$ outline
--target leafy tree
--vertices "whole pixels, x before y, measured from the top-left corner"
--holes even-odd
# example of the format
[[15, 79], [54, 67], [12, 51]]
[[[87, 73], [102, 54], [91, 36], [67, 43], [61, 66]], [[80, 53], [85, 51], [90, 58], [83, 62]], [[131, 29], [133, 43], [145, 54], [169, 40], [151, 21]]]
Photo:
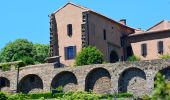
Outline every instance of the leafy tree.
[[8, 43], [1, 51], [0, 54], [0, 62], [9, 62], [18, 61], [22, 60], [25, 66], [26, 65], [31, 65], [37, 63], [43, 63], [45, 62], [45, 58], [48, 56], [49, 52], [49, 45], [41, 44], [34, 44], [31, 42], [25, 39], [18, 39], [13, 42]]
[[140, 58], [134, 55], [127, 58], [129, 59], [126, 60], [131, 61], [140, 61]]
[[101, 64], [103, 61], [103, 55], [100, 51], [95, 48], [97, 47], [88, 46], [90, 47], [83, 48], [79, 54], [77, 55], [75, 64], [78, 66], [84, 65], [95, 64]]
[[33, 45], [34, 49], [34, 58], [36, 62], [40, 63], [44, 63], [46, 58], [49, 56], [49, 52], [50, 50], [49, 45], [43, 44], [35, 44]]
[[33, 49], [33, 43], [28, 41], [29, 40], [23, 39], [18, 39], [13, 42], [8, 43], [2, 50], [0, 54], [1, 58], [1, 62], [9, 62], [14, 61], [23, 60], [24, 57], [29, 57], [33, 58], [33, 51], [32, 53]]

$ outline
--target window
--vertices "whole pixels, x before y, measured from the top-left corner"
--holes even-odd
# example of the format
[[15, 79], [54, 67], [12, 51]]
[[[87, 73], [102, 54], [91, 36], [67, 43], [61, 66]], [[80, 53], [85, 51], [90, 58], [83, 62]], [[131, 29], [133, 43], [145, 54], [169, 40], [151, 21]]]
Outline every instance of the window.
[[163, 45], [163, 41], [159, 41], [157, 44], [158, 52], [159, 54], [163, 54], [163, 50], [164, 52], [163, 47], [164, 49]]
[[67, 34], [70, 38], [72, 35], [72, 24], [68, 24], [67, 27]]
[[147, 44], [145, 43], [141, 45], [141, 54], [142, 56], [146, 56], [147, 54]]
[[70, 47], [65, 47], [65, 58], [66, 60], [73, 59], [75, 58], [76, 54], [76, 46], [68, 46]]
[[104, 40], [106, 40], [106, 30], [104, 28], [103, 33]]

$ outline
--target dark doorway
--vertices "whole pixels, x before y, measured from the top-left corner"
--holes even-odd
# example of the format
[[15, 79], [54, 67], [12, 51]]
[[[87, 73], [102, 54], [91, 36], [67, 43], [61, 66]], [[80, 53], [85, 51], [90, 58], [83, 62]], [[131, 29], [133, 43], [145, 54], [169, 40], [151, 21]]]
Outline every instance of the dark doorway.
[[116, 52], [115, 51], [111, 51], [110, 56], [110, 63], [114, 63], [120, 60], [119, 59], [119, 58]]
[[128, 46], [127, 49], [127, 58], [133, 55], [132, 47], [130, 46]]

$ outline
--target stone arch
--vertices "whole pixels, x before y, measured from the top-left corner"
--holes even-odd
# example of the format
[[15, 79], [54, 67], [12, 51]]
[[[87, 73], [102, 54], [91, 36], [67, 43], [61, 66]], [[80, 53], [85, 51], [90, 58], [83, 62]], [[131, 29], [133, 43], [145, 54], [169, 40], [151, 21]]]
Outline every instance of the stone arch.
[[142, 91], [145, 91], [147, 89], [146, 86], [146, 75], [144, 71], [138, 68], [130, 67], [132, 68], [129, 68], [123, 71], [120, 76], [118, 82], [118, 91], [121, 92], [126, 92], [139, 93], [140, 90], [141, 92], [140, 91], [141, 95], [143, 94]]
[[114, 63], [118, 61], [119, 61], [119, 57], [117, 53], [113, 50], [112, 50], [110, 54], [110, 63]]
[[55, 89], [60, 86], [62, 86], [65, 92], [66, 91], [75, 91], [76, 90], [77, 80], [76, 75], [75, 77], [74, 73], [67, 71], [63, 71], [65, 72], [61, 72], [54, 77], [51, 84], [51, 88]]
[[3, 77], [0, 77], [0, 90], [5, 87], [10, 87], [10, 82], [7, 78]]
[[[165, 76], [166, 81], [170, 82], [170, 66], [169, 66], [165, 68], [164, 68], [159, 71], [161, 74]], [[155, 79], [156, 79], [156, 78], [155, 77]]]
[[33, 74], [31, 74], [24, 76], [20, 81], [18, 87], [18, 91], [24, 93], [29, 93], [29, 92], [34, 90], [35, 89], [42, 90], [43, 88], [43, 82], [41, 78], [37, 75]]
[[91, 70], [87, 75], [85, 81], [85, 91], [87, 91], [91, 90], [97, 93], [109, 93], [111, 88], [111, 77], [109, 72], [107, 72], [109, 71], [103, 68], [98, 68]]

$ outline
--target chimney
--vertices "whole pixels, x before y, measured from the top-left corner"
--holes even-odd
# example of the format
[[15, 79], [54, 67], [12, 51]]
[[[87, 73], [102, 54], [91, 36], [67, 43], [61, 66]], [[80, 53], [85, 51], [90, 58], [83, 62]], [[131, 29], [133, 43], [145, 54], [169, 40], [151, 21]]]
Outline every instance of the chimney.
[[122, 19], [118, 22], [124, 25], [126, 25], [126, 19]]

